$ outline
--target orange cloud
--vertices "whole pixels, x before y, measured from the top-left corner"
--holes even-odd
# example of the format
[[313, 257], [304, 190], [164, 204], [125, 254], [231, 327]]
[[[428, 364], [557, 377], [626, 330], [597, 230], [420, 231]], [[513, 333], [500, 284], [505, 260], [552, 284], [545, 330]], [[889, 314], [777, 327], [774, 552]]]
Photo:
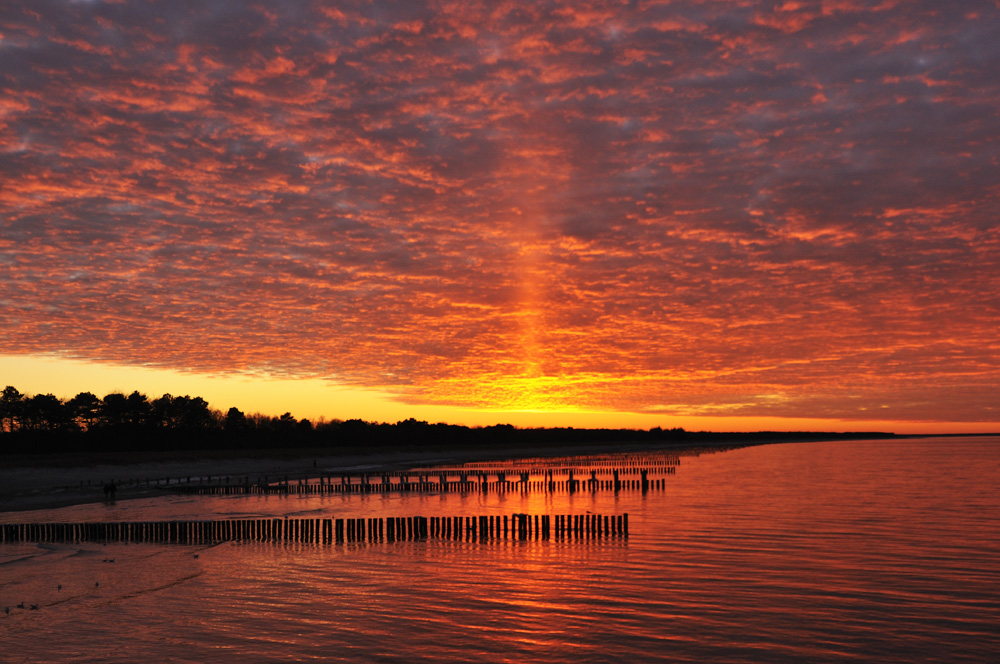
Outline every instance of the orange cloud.
[[15, 7], [1, 9], [0, 204], [0, 339], [5, 353], [64, 357], [201, 372], [329, 379], [428, 406], [884, 421], [995, 421], [1000, 373], [997, 151], [996, 8], [983, 2], [952, 12], [934, 3], [844, 2], [787, 2], [766, 11], [752, 3], [688, 2], [621, 7], [595, 2], [526, 7], [518, 3], [371, 4], [333, 9], [294, 4], [267, 9], [223, 2], [211, 13], [158, 2], [129, 5], [37, 3], [34, 17]]

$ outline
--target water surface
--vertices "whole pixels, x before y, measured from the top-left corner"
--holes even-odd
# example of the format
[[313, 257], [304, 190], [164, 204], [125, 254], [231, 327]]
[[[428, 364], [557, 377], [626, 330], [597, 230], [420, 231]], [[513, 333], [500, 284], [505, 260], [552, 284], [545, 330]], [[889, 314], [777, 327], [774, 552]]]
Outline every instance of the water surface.
[[[361, 517], [515, 514], [630, 514], [629, 539], [356, 543], [327, 546], [268, 543], [227, 543], [216, 546], [66, 545], [0, 545], [0, 610], [0, 637], [3, 662], [128, 662], [153, 657], [162, 661], [203, 662], [231, 656], [256, 661], [514, 661], [523, 662], [682, 661], [750, 662], [815, 661], [991, 661], [1000, 650], [1000, 504], [1000, 439], [967, 438], [767, 445], [683, 458], [661, 491], [565, 492], [218, 497], [185, 496], [2, 515], [2, 521], [139, 520], [273, 516]], [[606, 458], [583, 458], [562, 462], [580, 468], [608, 463]]]

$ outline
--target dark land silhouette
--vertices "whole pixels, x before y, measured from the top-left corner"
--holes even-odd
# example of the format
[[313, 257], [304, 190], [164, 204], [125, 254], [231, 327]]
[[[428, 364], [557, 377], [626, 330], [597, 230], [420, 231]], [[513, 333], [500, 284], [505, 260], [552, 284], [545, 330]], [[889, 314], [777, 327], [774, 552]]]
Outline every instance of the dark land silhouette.
[[85, 391], [65, 401], [51, 394], [26, 395], [9, 385], [0, 394], [0, 454], [56, 454], [102, 452], [154, 452], [192, 450], [314, 449], [334, 453], [340, 450], [377, 450], [479, 448], [530, 448], [613, 443], [694, 445], [732, 442], [753, 443], [895, 437], [891, 432], [689, 432], [682, 428], [622, 429], [585, 429], [569, 427], [521, 428], [506, 424], [478, 427], [420, 421], [411, 418], [393, 423], [371, 422], [358, 419], [313, 421], [296, 418], [288, 412], [278, 417], [245, 413], [234, 407], [224, 412], [211, 408], [202, 397], [164, 395], [151, 399], [136, 390], [127, 395], [117, 392], [100, 397]]

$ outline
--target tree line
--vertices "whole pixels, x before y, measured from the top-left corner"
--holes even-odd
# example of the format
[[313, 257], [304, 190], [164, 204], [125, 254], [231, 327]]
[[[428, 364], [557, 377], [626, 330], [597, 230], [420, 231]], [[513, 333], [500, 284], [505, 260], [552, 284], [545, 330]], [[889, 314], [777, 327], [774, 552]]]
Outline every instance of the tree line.
[[195, 429], [215, 426], [225, 422], [218, 412], [210, 409], [208, 403], [199, 397], [165, 395], [152, 401], [136, 390], [127, 396], [117, 392], [99, 398], [91, 392], [82, 392], [67, 400], [60, 399], [52, 394], [23, 395], [14, 386], [7, 386], [0, 394], [0, 433], [30, 432], [81, 432], [120, 428], [154, 428]]
[[256, 413], [246, 414], [233, 406], [224, 412], [213, 408], [202, 397], [164, 395], [151, 399], [141, 392], [114, 392], [101, 397], [84, 391], [69, 399], [61, 399], [52, 394], [27, 395], [8, 385], [0, 394], [0, 453], [151, 450], [226, 448], [384, 448], [477, 446], [523, 444], [528, 445], [658, 439], [684, 434], [683, 429], [664, 430], [657, 428], [650, 431], [559, 428], [519, 429], [507, 424], [476, 427], [421, 421], [411, 418], [393, 423], [371, 422], [359, 419], [309, 421], [286, 413], [276, 417]]
[[[0, 452], [147, 449], [197, 447], [212, 439], [222, 447], [243, 435], [258, 439], [264, 434], [285, 434], [286, 439], [295, 441], [315, 429], [308, 420], [298, 420], [288, 413], [278, 417], [244, 413], [235, 407], [224, 413], [213, 408], [200, 396], [173, 396], [168, 394], [152, 399], [137, 391], [127, 394], [115, 391], [101, 398], [90, 392], [82, 392], [69, 399], [61, 399], [52, 394], [25, 395], [13, 386], [6, 386], [0, 394]], [[32, 448], [25, 448], [23, 443], [31, 441]]]
[[774, 442], [784, 440], [884, 437], [893, 435], [873, 432], [843, 434], [808, 432], [774, 432], [732, 433], [688, 432], [681, 428], [622, 429], [518, 428], [508, 424], [477, 427], [421, 421], [411, 418], [393, 423], [371, 422], [359, 419], [309, 421], [286, 413], [276, 417], [256, 413], [246, 414], [233, 406], [224, 412], [212, 408], [202, 397], [163, 395], [153, 400], [136, 390], [129, 394], [114, 392], [100, 398], [87, 391], [65, 400], [50, 394], [27, 395], [8, 385], [0, 394], [0, 454], [129, 451], [161, 451], [201, 449], [278, 449], [282, 448], [343, 449], [435, 449], [509, 446], [530, 447], [609, 443], [669, 443], [702, 444], [725, 442]]

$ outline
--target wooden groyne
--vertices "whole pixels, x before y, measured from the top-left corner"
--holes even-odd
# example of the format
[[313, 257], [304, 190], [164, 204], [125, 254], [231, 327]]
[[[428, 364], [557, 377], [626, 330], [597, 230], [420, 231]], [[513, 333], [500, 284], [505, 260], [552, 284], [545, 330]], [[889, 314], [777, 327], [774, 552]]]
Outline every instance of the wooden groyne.
[[318, 518], [313, 519], [291, 518], [141, 522], [99, 522], [0, 524], [0, 543], [44, 543], [113, 542], [204, 545], [230, 541], [291, 542], [334, 544], [349, 542], [386, 542], [429, 539], [479, 541], [504, 540], [512, 541], [568, 539], [628, 538], [628, 513], [619, 515], [578, 514], [574, 515], [532, 515], [526, 514], [440, 517]]
[[[174, 483], [162, 487], [176, 492], [201, 495], [234, 495], [259, 494], [320, 495], [358, 493], [371, 494], [425, 492], [453, 493], [469, 492], [496, 493], [545, 491], [549, 493], [639, 490], [646, 491], [667, 489], [666, 477], [651, 478], [649, 469], [628, 468], [601, 471], [591, 470], [581, 477], [571, 471], [557, 479], [552, 473], [540, 478], [525, 472], [518, 475], [515, 481], [506, 473], [461, 473], [456, 476], [446, 473], [406, 474], [396, 473], [326, 476], [316, 481], [288, 481], [270, 482], [268, 478], [260, 478], [254, 483], [247, 477], [231, 483], [227, 477], [225, 483]], [[676, 473], [676, 466], [669, 466], [657, 471], [667, 475]]]
[[455, 466], [438, 466], [374, 472], [318, 472], [310, 476], [296, 478], [240, 475], [174, 476], [149, 478], [117, 477], [80, 481], [79, 490], [104, 490], [107, 497], [114, 499], [118, 492], [153, 489], [200, 495], [235, 495], [268, 494], [317, 495], [355, 493], [437, 492], [549, 492], [664, 490], [668, 484], [667, 477], [676, 474], [681, 455], [661, 455], [657, 458], [596, 460], [583, 466], [558, 459], [545, 466], [541, 460], [530, 459], [523, 462], [480, 462]]

